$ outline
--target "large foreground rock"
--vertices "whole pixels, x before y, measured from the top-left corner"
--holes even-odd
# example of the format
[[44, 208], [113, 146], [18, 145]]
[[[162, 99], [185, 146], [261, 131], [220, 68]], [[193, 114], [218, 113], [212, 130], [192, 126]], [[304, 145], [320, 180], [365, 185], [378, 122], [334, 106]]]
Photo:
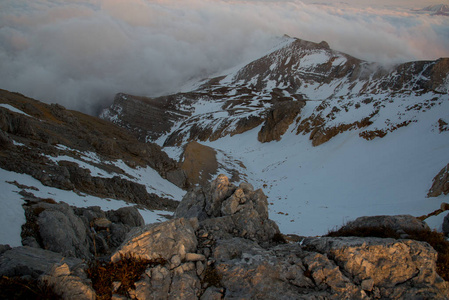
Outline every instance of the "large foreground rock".
[[[152, 261], [127, 291], [119, 290], [121, 282], [113, 282], [113, 299], [329, 299], [448, 299], [449, 285], [437, 272], [437, 252], [427, 243], [406, 239], [362, 237], [311, 237], [303, 239], [300, 243], [286, 243], [276, 226], [268, 217], [267, 199], [261, 190], [254, 190], [250, 184], [242, 183], [238, 187], [231, 184], [226, 176], [221, 175], [204, 188], [196, 188], [187, 194], [176, 212], [176, 218], [168, 221], [134, 228], [121, 245], [110, 257], [110, 262], [121, 262], [125, 256]], [[93, 299], [95, 294], [79, 259], [63, 260], [61, 255], [40, 249], [25, 247], [12, 249], [0, 247], [0, 274], [40, 276], [39, 280], [47, 282], [64, 299]], [[410, 230], [428, 230], [425, 224], [410, 216], [378, 216], [358, 219], [347, 225], [359, 228], [363, 225], [388, 227], [399, 232]], [[132, 223], [133, 211], [123, 211], [99, 220], [94, 209], [83, 212], [83, 217], [97, 221], [97, 226], [106, 226], [111, 220]], [[29, 261], [27, 249], [32, 253], [38, 253]]]
[[436, 266], [437, 252], [427, 243], [410, 240], [401, 240], [377, 238], [342, 237], [324, 237], [320, 238], [310, 238], [305, 240], [303, 244], [308, 248], [331, 257], [341, 270], [350, 275], [354, 283], [361, 285], [372, 287], [382, 288], [386, 296], [391, 292], [400, 290], [408, 295], [420, 291], [419, 287], [431, 286], [435, 286], [435, 292], [441, 287], [447, 287], [447, 285], [436, 272]]
[[177, 254], [182, 261], [184, 259], [187, 252], [195, 251], [197, 246], [197, 242], [195, 234], [195, 230], [191, 223], [187, 219], [180, 218], [157, 224], [150, 224], [142, 228], [137, 229], [133, 233], [112, 256], [112, 261], [117, 261], [124, 257], [132, 256], [138, 258], [152, 260], [160, 259], [169, 260]]
[[277, 224], [268, 218], [268, 203], [267, 198], [261, 189], [254, 191], [253, 186], [247, 183], [242, 183], [238, 187], [230, 183], [228, 178], [224, 175], [219, 175], [217, 178], [204, 188], [196, 188], [186, 194], [175, 212], [174, 216], [178, 218], [181, 217], [190, 218], [194, 217], [199, 220], [201, 228], [208, 232], [212, 232], [218, 239], [226, 239], [234, 237], [241, 237], [260, 242], [270, 242], [279, 231]]

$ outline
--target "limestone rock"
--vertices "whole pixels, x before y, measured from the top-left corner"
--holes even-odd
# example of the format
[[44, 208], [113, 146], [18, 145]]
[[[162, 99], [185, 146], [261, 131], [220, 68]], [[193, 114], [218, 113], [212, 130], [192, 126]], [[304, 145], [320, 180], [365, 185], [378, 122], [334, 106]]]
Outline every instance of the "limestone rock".
[[367, 298], [366, 293], [359, 287], [354, 284], [344, 275], [342, 273], [338, 266], [337, 266], [324, 255], [317, 253], [313, 253], [305, 257], [304, 262], [307, 266], [310, 273], [313, 278], [316, 285], [322, 289], [330, 288], [335, 294], [336, 298], [357, 299], [363, 299]]
[[170, 271], [166, 268], [159, 265], [153, 268], [149, 269], [143, 277], [143, 279], [135, 283], [136, 288], [135, 293], [137, 299], [167, 299], [169, 294], [172, 280]]
[[205, 208], [207, 214], [212, 217], [216, 217], [220, 216], [221, 208], [223, 201], [226, 199], [234, 192], [235, 188], [232, 184], [229, 183], [229, 179], [225, 175], [221, 174], [210, 184], [210, 188], [208, 192], [208, 198], [206, 199]]
[[131, 227], [137, 227], [144, 226], [145, 222], [143, 218], [135, 206], [130, 206], [128, 207], [123, 207], [116, 210], [112, 210], [107, 212], [107, 215], [110, 221], [116, 223], [121, 223], [125, 225], [127, 225]]
[[27, 222], [23, 227], [22, 236], [22, 244], [30, 246], [43, 248], [69, 256], [85, 259], [91, 259], [95, 256], [104, 255], [108, 255], [118, 247], [125, 239], [128, 232], [133, 228], [144, 224], [143, 218], [135, 207], [128, 207], [106, 212], [102, 211], [99, 207], [78, 208], [69, 206], [64, 203], [55, 203], [51, 201], [30, 196], [26, 205], [24, 205]]
[[150, 224], [142, 228], [137, 228], [122, 245], [112, 256], [111, 260], [115, 262], [120, 260], [121, 256], [131, 256], [138, 258], [153, 260], [161, 258], [169, 261], [173, 255], [180, 255], [183, 260], [186, 252], [195, 252], [197, 245], [197, 240], [195, 234], [195, 230], [188, 220], [182, 218], [167, 221], [162, 223]]
[[236, 236], [243, 237], [262, 242], [267, 242], [271, 240], [275, 234], [279, 233], [278, 227], [272, 220], [268, 219], [268, 203], [267, 198], [261, 189], [255, 191], [251, 185], [246, 183], [242, 184], [238, 187], [230, 183], [226, 176], [221, 174], [205, 188], [196, 188], [187, 193], [175, 212], [175, 217], [196, 217], [200, 222], [200, 226], [204, 227], [207, 231], [213, 231], [217, 238], [221, 239]]
[[182, 200], [179, 204], [174, 213], [174, 218], [196, 218], [201, 221], [209, 217], [205, 211], [206, 195], [201, 187], [196, 187], [186, 193]]
[[417, 231], [430, 230], [426, 223], [413, 216], [409, 215], [402, 215], [386, 216], [383, 215], [379, 216], [368, 216], [360, 217], [355, 220], [350, 222], [341, 228], [344, 229], [350, 229], [371, 227], [382, 228], [389, 228], [395, 231], [401, 231], [399, 230], [408, 231]]
[[29, 275], [35, 278], [44, 273], [49, 271], [54, 265], [62, 262], [66, 263], [69, 267], [73, 267], [83, 262], [80, 259], [65, 257], [58, 253], [42, 249], [24, 246], [13, 248], [3, 253], [0, 257], [0, 275], [5, 276], [18, 276]]
[[269, 142], [274, 140], [279, 141], [282, 135], [286, 132], [288, 128], [293, 122], [302, 109], [305, 105], [305, 101], [290, 101], [286, 102], [280, 102], [275, 104], [269, 111], [267, 115], [267, 118], [258, 135], [258, 140], [263, 143], [265, 142]]
[[437, 197], [442, 194], [447, 195], [449, 192], [449, 164], [448, 164], [443, 168], [442, 168], [440, 172], [434, 177], [432, 186], [429, 190], [428, 194], [428, 197]]
[[224, 241], [218, 241], [217, 246], [214, 251], [215, 267], [217, 272], [221, 277], [221, 283], [225, 291], [225, 298], [250, 299], [300, 299], [307, 290], [307, 294], [314, 295], [314, 282], [304, 275], [305, 268], [300, 257], [302, 255], [302, 251], [298, 245], [291, 245], [279, 246], [274, 250], [268, 250], [264, 249], [254, 242], [240, 238], [235, 238]]
[[56, 294], [60, 295], [62, 299], [69, 299], [92, 300], [96, 299], [96, 294], [86, 276], [82, 268], [78, 268], [74, 271], [65, 263], [60, 264], [55, 264], [47, 274], [40, 276], [39, 280], [51, 286]]
[[320, 238], [309, 238], [305, 240], [303, 244], [321, 253], [325, 253], [333, 259], [336, 263], [346, 274], [350, 274], [356, 284], [361, 284], [363, 281], [372, 279], [374, 286], [388, 288], [392, 288], [404, 283], [414, 285], [425, 285], [432, 286], [443, 281], [436, 272], [436, 264], [437, 252], [427, 243], [410, 240], [401, 240], [377, 238], [337, 237], [322, 237]]
[[201, 285], [200, 286], [200, 281], [196, 274], [197, 273], [189, 272], [175, 275], [172, 281], [169, 295], [168, 296], [169, 299], [189, 299], [194, 300], [198, 299], [198, 296]]
[[43, 212], [39, 214], [37, 222], [39, 226], [39, 232], [42, 239], [44, 248], [56, 252], [61, 253], [66, 256], [71, 256], [83, 258], [90, 258], [91, 254], [85, 225], [74, 213], [72, 209], [66, 204], [53, 205], [49, 204]]
[[203, 300], [219, 300], [223, 299], [223, 289], [221, 289], [217, 287], [211, 286], [212, 287], [208, 287], [201, 297], [200, 299]]

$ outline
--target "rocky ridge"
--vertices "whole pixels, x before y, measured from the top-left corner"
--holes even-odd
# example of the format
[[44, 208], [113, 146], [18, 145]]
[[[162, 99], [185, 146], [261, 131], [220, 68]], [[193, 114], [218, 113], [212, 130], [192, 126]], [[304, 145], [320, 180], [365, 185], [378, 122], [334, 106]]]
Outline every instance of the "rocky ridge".
[[[140, 142], [126, 131], [106, 121], [74, 111], [70, 111], [59, 105], [47, 105], [19, 94], [0, 90], [0, 167], [6, 170], [30, 175], [38, 180], [44, 185], [64, 190], [69, 190], [99, 197], [123, 200], [148, 208], [174, 210], [179, 200], [149, 192], [146, 186], [138, 182], [130, 170], [142, 168], [152, 168], [162, 177], [181, 187], [186, 187], [186, 177], [177, 162], [171, 159], [156, 144]], [[92, 170], [97, 170], [96, 175]]]
[[[315, 147], [348, 130], [358, 130], [361, 138], [369, 140], [381, 137], [401, 127], [417, 122], [416, 115], [432, 109], [447, 100], [449, 59], [443, 58], [433, 61], [420, 61], [405, 63], [390, 67], [364, 61], [331, 49], [326, 42], [315, 43], [284, 36], [283, 41], [266, 55], [229, 74], [201, 81], [190, 91], [154, 99], [122, 94], [117, 95], [113, 105], [102, 112], [101, 117], [137, 133], [141, 140], [153, 140], [164, 146], [182, 145], [189, 141], [213, 141], [225, 136], [238, 134], [262, 125], [258, 139], [262, 142], [279, 141], [290, 125], [295, 124], [293, 130], [298, 134], [308, 134]], [[150, 118], [132, 118], [141, 112]], [[393, 110], [397, 114], [393, 119], [388, 112]]]
[[[405, 238], [317, 237], [302, 238], [300, 242], [287, 242], [279, 232], [277, 225], [268, 218], [268, 205], [266, 197], [261, 190], [254, 190], [250, 184], [243, 183], [238, 186], [231, 184], [226, 176], [220, 175], [207, 186], [189, 191], [176, 211], [175, 218], [166, 222], [144, 225], [136, 223], [123, 242], [106, 259], [116, 264], [128, 257], [153, 261], [134, 283], [134, 287], [118, 294], [121, 282], [111, 283], [109, 298], [118, 299], [233, 299], [237, 298], [268, 299], [404, 299], [420, 299], [424, 298], [447, 299], [449, 284], [436, 273], [437, 253], [429, 244]], [[31, 276], [53, 287], [54, 291], [65, 299], [92, 299], [106, 296], [97, 294], [87, 276], [88, 268], [77, 251], [60, 253], [35, 247], [24, 247], [12, 248], [4, 247], [0, 255], [0, 274], [9, 276], [18, 275]], [[410, 216], [390, 216], [386, 223], [384, 217], [371, 217], [370, 224], [385, 224], [396, 230], [408, 230], [410, 226], [421, 231], [428, 230], [425, 224]], [[105, 215], [112, 220], [113, 216], [127, 216], [125, 220], [136, 219], [127, 213], [110, 212]], [[94, 209], [87, 209], [80, 215], [81, 219], [93, 216], [92, 212], [102, 214]], [[357, 219], [351, 226], [356, 227], [366, 222]], [[96, 219], [98, 225], [107, 223], [101, 217]], [[115, 221], [107, 224], [118, 224], [117, 220], [126, 221], [115, 217]], [[41, 214], [52, 209], [46, 208]], [[46, 202], [38, 204], [46, 207]]]

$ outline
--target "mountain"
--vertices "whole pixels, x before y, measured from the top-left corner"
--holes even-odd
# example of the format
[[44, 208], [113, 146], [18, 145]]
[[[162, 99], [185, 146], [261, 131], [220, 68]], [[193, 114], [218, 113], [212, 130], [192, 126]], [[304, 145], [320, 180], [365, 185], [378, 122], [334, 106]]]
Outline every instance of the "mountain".
[[[272, 217], [280, 226], [281, 232], [305, 235], [321, 235], [329, 230], [361, 215], [398, 214], [424, 215], [437, 209], [448, 198], [443, 194], [436, 198], [427, 198], [433, 179], [449, 162], [448, 124], [449, 98], [449, 57], [431, 61], [418, 61], [389, 66], [364, 61], [331, 49], [326, 42], [315, 43], [285, 36], [276, 47], [261, 57], [223, 73], [187, 86], [179, 93], [157, 98], [148, 98], [122, 94], [117, 95], [113, 105], [104, 111], [100, 116], [131, 131], [142, 141], [154, 141], [176, 160], [184, 161], [184, 148], [192, 141], [215, 151], [216, 168], [207, 171], [197, 168], [197, 176], [224, 174], [234, 178], [247, 180], [255, 186], [263, 187], [269, 198]], [[440, 227], [442, 217], [427, 220], [435, 228]], [[197, 149], [196, 161], [203, 164], [201, 151]]]
[[430, 13], [433, 15], [438, 15], [449, 16], [449, 5], [444, 4], [440, 4], [438, 5], [431, 5], [419, 10], [416, 11], [419, 12]]

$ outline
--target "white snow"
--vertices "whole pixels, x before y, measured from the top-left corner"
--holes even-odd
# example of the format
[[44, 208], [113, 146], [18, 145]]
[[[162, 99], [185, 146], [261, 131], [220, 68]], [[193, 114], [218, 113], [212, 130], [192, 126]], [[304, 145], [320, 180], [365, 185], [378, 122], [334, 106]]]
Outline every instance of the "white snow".
[[[75, 162], [82, 168], [90, 170], [92, 176], [106, 178], [111, 178], [116, 176], [136, 182], [146, 186], [147, 192], [178, 201], [180, 201], [185, 193], [184, 191], [170, 182], [162, 178], [155, 170], [150, 167], [143, 168], [141, 167], [133, 168], [129, 167], [126, 163], [121, 160], [106, 162], [102, 162], [100, 158], [93, 152], [81, 152], [62, 145], [56, 145], [59, 149], [72, 152], [80, 156], [80, 160], [71, 156], [63, 155], [57, 157], [47, 156], [46, 157], [54, 162], [65, 161]], [[118, 173], [113, 172], [109, 173], [95, 165], [99, 163], [107, 163], [120, 169], [124, 172]]]
[[301, 59], [300, 63], [300, 67], [305, 69], [313, 67], [318, 64], [322, 64], [324, 62], [328, 61], [329, 58], [326, 52], [320, 51], [316, 51], [318, 52], [312, 52], [306, 55], [302, 58]]
[[[449, 135], [435, 130], [435, 122], [449, 110], [449, 100], [438, 108], [420, 114], [419, 124], [413, 123], [388, 134], [383, 138], [366, 141], [358, 136], [359, 130], [354, 130], [338, 135], [326, 143], [317, 147], [312, 147], [309, 137], [288, 132], [280, 142], [261, 143], [257, 141], [258, 128], [242, 134], [224, 138], [204, 144], [218, 149], [239, 160], [247, 167], [248, 177], [255, 188], [262, 188], [269, 198], [270, 208], [270, 218], [276, 221], [283, 233], [293, 233], [303, 235], [320, 235], [360, 216], [406, 214], [417, 216], [425, 215], [439, 208], [442, 202], [449, 202], [449, 196], [441, 196], [437, 198], [427, 198], [426, 195], [434, 177], [449, 160]], [[440, 218], [429, 219], [430, 226], [437, 229], [441, 227]]]
[[[3, 208], [8, 208], [0, 210], [0, 228], [3, 228], [0, 232], [0, 244], [8, 244], [12, 247], [21, 245], [20, 233], [22, 224], [26, 221], [22, 205], [24, 202], [18, 193], [21, 189], [5, 181], [16, 181], [20, 184], [38, 189], [38, 192], [34, 189], [24, 189], [32, 193], [37, 197], [44, 198], [51, 198], [57, 202], [61, 201], [73, 206], [80, 207], [99, 206], [103, 210], [115, 210], [122, 207], [133, 206], [133, 204], [129, 204], [124, 201], [100, 198], [88, 195], [80, 195], [71, 191], [66, 191], [42, 185], [41, 182], [28, 175], [11, 172], [0, 169], [0, 188], [2, 192], [0, 194], [0, 203]], [[139, 211], [144, 218], [146, 224], [163, 221], [167, 219], [161, 215], [171, 215], [171, 212], [161, 211], [152, 211], [139, 209]]]
[[6, 108], [7, 109], [13, 112], [18, 113], [29, 117], [33, 117], [20, 110], [13, 106], [8, 104], [0, 103], [0, 107]]

